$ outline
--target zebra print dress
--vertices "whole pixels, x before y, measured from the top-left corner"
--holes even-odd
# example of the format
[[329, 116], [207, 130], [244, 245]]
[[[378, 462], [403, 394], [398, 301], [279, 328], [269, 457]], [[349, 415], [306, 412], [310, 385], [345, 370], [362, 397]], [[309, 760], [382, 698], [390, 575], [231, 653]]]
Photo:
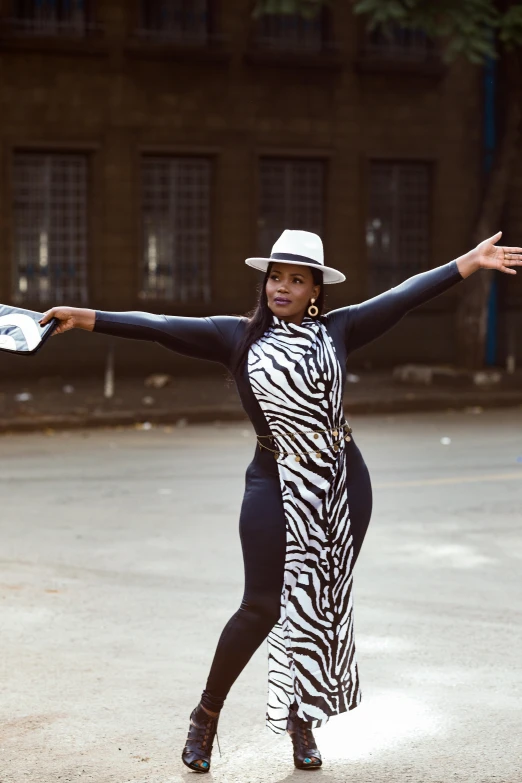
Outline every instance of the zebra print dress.
[[[342, 387], [346, 356], [390, 330], [407, 312], [439, 295], [463, 280], [456, 260], [414, 276], [394, 288], [367, 301], [333, 310], [316, 321], [306, 318], [298, 327], [273, 317], [272, 326], [259, 342], [250, 347], [247, 368], [236, 366], [237, 352], [243, 344], [247, 319], [234, 316], [184, 317], [135, 312], [95, 311], [94, 331], [120, 337], [154, 341], [183, 355], [220, 362], [234, 374], [241, 401], [260, 438], [267, 435], [267, 421], [280, 451], [312, 452], [298, 462], [291, 456], [278, 457], [277, 468], [268, 451], [257, 451], [249, 467], [253, 469], [251, 493], [247, 485], [244, 498], [273, 500], [272, 491], [278, 492], [272, 507], [271, 530], [280, 531], [284, 569], [277, 570], [276, 600], [280, 597], [279, 620], [269, 637], [269, 684], [267, 726], [277, 733], [284, 733], [288, 708], [295, 699], [301, 716], [318, 727], [333, 715], [357, 706], [360, 695], [353, 636], [352, 599], [352, 572], [355, 553], [359, 552], [370, 518], [372, 503], [369, 473], [355, 442], [342, 442], [339, 451], [330, 448], [317, 458], [314, 451], [330, 444], [320, 431], [336, 427], [342, 420]], [[255, 513], [255, 519], [244, 517], [246, 532], [263, 516]], [[316, 430], [292, 440], [289, 433], [296, 430]], [[220, 640], [216, 653], [228, 654], [230, 648]], [[283, 588], [279, 594], [281, 570], [285, 570]], [[235, 645], [237, 637], [229, 633], [228, 642]], [[242, 670], [243, 658], [237, 662], [237, 675]], [[227, 673], [234, 682], [235, 671]]]
[[331, 430], [343, 424], [342, 375], [331, 337], [323, 324], [306, 316], [300, 325], [291, 324], [274, 315], [271, 328], [249, 349], [248, 372], [252, 390], [264, 414], [274, 438], [272, 447], [279, 452], [301, 452], [301, 457], [277, 455], [278, 468], [286, 525], [285, 569], [280, 618], [268, 637], [269, 676], [266, 726], [279, 735], [285, 732], [289, 709], [294, 702], [298, 715], [316, 727], [323, 725], [330, 717], [356, 707], [361, 697], [354, 639], [352, 592], [353, 550], [346, 482], [346, 462], [342, 437], [337, 450], [333, 448]]

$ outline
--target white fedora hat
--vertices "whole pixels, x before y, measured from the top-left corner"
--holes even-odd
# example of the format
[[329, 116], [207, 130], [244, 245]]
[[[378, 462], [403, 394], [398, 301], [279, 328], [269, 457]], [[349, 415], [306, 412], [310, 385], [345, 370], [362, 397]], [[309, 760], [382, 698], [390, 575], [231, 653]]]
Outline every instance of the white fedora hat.
[[255, 257], [246, 259], [245, 263], [254, 268], [265, 272], [269, 264], [276, 261], [319, 268], [323, 275], [323, 282], [327, 284], [340, 283], [346, 279], [344, 274], [333, 268], [324, 265], [324, 258], [323, 245], [320, 237], [316, 234], [308, 231], [286, 229], [281, 235], [272, 248], [270, 259]]

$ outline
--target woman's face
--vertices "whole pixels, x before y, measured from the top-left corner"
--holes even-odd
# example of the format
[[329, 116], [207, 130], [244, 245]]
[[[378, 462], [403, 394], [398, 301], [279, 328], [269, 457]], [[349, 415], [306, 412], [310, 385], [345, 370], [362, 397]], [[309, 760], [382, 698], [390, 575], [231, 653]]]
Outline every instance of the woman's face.
[[312, 297], [317, 300], [321, 286], [314, 284], [312, 270], [308, 266], [273, 262], [266, 283], [266, 290], [268, 305], [271, 311], [279, 318], [300, 324]]

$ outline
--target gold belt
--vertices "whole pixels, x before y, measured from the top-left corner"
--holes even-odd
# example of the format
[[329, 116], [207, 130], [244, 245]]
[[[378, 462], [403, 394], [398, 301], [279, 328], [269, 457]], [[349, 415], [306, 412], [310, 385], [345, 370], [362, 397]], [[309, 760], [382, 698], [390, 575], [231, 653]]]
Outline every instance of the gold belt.
[[[347, 442], [351, 441], [352, 428], [346, 422], [334, 428], [322, 430], [298, 431], [282, 434], [278, 436], [272, 435], [257, 435], [257, 441], [261, 450], [264, 449], [272, 453], [277, 461], [279, 456], [294, 456], [296, 461], [300, 461], [301, 457], [309, 454], [313, 454], [320, 459], [321, 452], [333, 447], [334, 451], [338, 451], [343, 440]], [[269, 439], [270, 442], [277, 438], [288, 438], [295, 440], [296, 435], [312, 435], [316, 440], [321, 434], [330, 433], [334, 439], [331, 444], [321, 449], [315, 449], [303, 452], [296, 452], [273, 449], [261, 442], [261, 439]]]

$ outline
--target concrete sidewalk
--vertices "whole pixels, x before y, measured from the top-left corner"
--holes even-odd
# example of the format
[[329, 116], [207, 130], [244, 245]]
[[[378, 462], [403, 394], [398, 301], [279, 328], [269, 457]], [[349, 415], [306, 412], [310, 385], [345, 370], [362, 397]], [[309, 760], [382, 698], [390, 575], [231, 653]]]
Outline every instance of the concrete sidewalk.
[[[36, 379], [32, 382], [1, 379], [0, 388], [0, 433], [105, 426], [171, 424], [182, 425], [189, 422], [228, 421], [245, 419], [234, 382], [221, 373], [194, 377], [171, 377], [161, 389], [147, 383], [145, 377], [116, 379], [113, 398], [105, 399], [103, 378], [73, 379], [58, 377]], [[477, 386], [463, 378], [434, 379], [431, 385], [409, 382], [399, 382], [392, 372], [363, 372], [348, 376], [345, 394], [346, 415], [430, 411], [454, 409], [478, 412], [482, 409], [516, 406], [522, 406], [522, 372], [502, 376], [500, 382], [490, 386]], [[158, 384], [161, 376], [154, 376]]]

